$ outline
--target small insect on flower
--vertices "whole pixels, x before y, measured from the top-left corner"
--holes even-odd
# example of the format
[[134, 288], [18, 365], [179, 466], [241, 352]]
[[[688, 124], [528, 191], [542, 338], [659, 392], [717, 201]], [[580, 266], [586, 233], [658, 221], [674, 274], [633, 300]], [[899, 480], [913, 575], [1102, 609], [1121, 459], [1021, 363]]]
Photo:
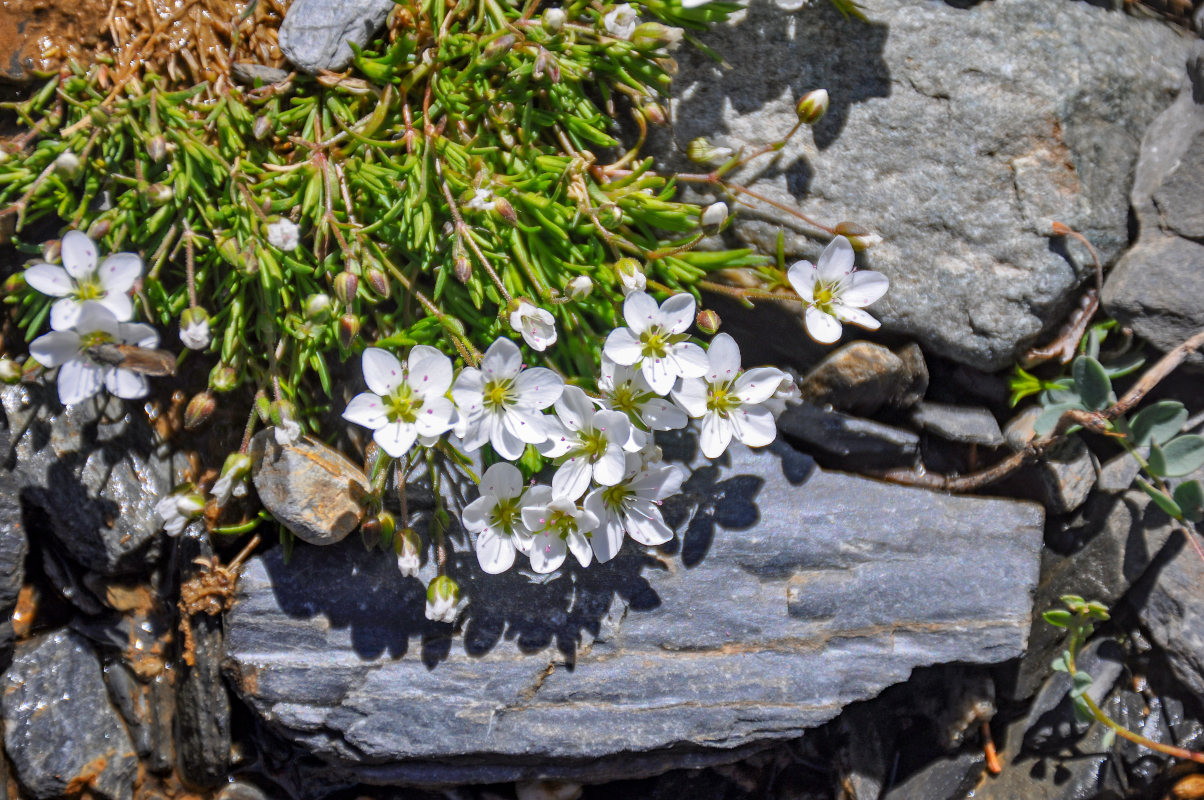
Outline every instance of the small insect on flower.
[[851, 323], [872, 330], [879, 328], [879, 322], [862, 309], [879, 299], [888, 290], [889, 282], [885, 275], [872, 271], [857, 271], [854, 265], [855, 253], [851, 242], [843, 236], [838, 236], [825, 248], [816, 265], [804, 260], [794, 263], [787, 272], [787, 278], [806, 306], [804, 320], [807, 333], [818, 342], [828, 344], [836, 342], [842, 334], [842, 322]]

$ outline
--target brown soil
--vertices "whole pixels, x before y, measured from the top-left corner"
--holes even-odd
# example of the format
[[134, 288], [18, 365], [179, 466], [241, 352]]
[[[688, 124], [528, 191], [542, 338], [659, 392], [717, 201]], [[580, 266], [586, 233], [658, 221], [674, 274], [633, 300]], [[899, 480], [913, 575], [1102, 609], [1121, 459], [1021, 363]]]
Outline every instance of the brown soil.
[[108, 43], [105, 21], [109, 6], [107, 0], [0, 0], [0, 54], [8, 54], [0, 59], [0, 78], [18, 83], [29, 80], [35, 71], [50, 71], [56, 69], [63, 58], [73, 58], [90, 61], [93, 53], [102, 43]]

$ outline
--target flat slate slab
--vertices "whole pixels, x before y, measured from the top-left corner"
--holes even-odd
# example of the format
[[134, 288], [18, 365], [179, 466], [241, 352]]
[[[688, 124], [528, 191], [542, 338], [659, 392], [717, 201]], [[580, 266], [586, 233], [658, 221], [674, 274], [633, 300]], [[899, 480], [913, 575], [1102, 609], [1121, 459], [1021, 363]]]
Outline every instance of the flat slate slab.
[[735, 445], [722, 462], [696, 464], [681, 493], [663, 506], [679, 537], [661, 549], [644, 551], [628, 542], [614, 561], [539, 581], [531, 574], [484, 575], [461, 537], [449, 568], [472, 599], [457, 631], [423, 619], [424, 592], [418, 579], [401, 577], [389, 556], [365, 552], [356, 535], [328, 548], [299, 547], [287, 567], [276, 549], [248, 563], [228, 623], [226, 670], [240, 694], [271, 728], [327, 762], [325, 777], [430, 786], [546, 777], [598, 782], [729, 760], [832, 719], [846, 704], [873, 696], [920, 665], [952, 661], [993, 663], [1019, 655], [1025, 647], [1042, 538], [1043, 510], [1027, 502], [943, 495], [820, 470], [811, 459], [780, 442], [758, 453]]

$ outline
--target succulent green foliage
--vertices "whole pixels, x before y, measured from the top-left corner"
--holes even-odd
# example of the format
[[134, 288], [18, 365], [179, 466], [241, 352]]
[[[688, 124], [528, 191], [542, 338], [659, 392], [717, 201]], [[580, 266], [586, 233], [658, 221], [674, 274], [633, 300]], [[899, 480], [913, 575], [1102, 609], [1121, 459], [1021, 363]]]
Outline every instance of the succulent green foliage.
[[[332, 391], [331, 367], [373, 341], [391, 347], [427, 343], [469, 360], [508, 326], [507, 301], [523, 297], [553, 311], [559, 331], [574, 345], [549, 349], [544, 359], [567, 374], [593, 374], [602, 338], [615, 326], [623, 294], [612, 265], [623, 256], [641, 260], [652, 290], [689, 292], [710, 269], [763, 264], [751, 251], [697, 252], [675, 247], [697, 234], [699, 207], [674, 201], [675, 184], [637, 154], [647, 123], [664, 118], [658, 102], [671, 83], [670, 25], [701, 30], [739, 7], [723, 1], [685, 10], [677, 0], [649, 0], [635, 9], [662, 22], [645, 22], [628, 41], [608, 34], [596, 6], [567, 5], [567, 21], [558, 28], [497, 0], [454, 5], [432, 0], [400, 4], [390, 34], [358, 53], [350, 77], [299, 78], [269, 86], [174, 87], [152, 73], [109, 87], [104, 65], [66, 70], [26, 101], [8, 105], [26, 129], [26, 148], [0, 162], [0, 206], [15, 218], [14, 244], [33, 256], [37, 251], [29, 231], [78, 227], [99, 241], [101, 251], [136, 250], [146, 259], [139, 316], [170, 328], [189, 305], [187, 270], [192, 266], [197, 302], [210, 311], [217, 363], [210, 381], [215, 390], [277, 386], [310, 429]], [[44, 329], [49, 299], [28, 290], [11, 297], [28, 339]], [[301, 246], [284, 250], [270, 243], [266, 228], [281, 216], [300, 226]], [[567, 298], [565, 284], [578, 275], [590, 276], [596, 288], [588, 297]], [[622, 150], [618, 120], [633, 115], [635, 148]], [[318, 293], [334, 296], [332, 305], [305, 302]], [[78, 164], [64, 169], [62, 155], [78, 157]]]

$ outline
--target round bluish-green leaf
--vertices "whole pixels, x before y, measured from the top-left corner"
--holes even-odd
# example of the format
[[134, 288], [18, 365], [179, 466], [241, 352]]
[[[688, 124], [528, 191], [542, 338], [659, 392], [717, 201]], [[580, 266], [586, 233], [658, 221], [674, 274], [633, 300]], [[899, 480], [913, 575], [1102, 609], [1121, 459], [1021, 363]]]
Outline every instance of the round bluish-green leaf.
[[[1066, 403], [1056, 403], [1046, 407], [1034, 422], [1034, 432], [1039, 437], [1044, 437], [1052, 431], [1065, 411], [1073, 409], [1085, 410], [1083, 404], [1076, 402], [1068, 402]], [[1079, 428], [1077, 426], [1067, 431], [1068, 433]]]
[[1169, 495], [1139, 477], [1137, 481], [1138, 486], [1150, 496], [1154, 503], [1174, 519], [1182, 519], [1182, 512], [1177, 503]]
[[1204, 466], [1204, 436], [1194, 435], [1179, 436], [1165, 443], [1161, 448], [1161, 456], [1163, 460], [1162, 469], [1159, 474], [1169, 477], [1177, 477], [1186, 475]]
[[1072, 616], [1070, 612], [1064, 609], [1051, 609], [1043, 613], [1043, 617], [1046, 622], [1057, 627], [1068, 627], [1072, 620]]
[[1084, 355], [1077, 358], [1074, 363], [1072, 371], [1078, 393], [1086, 407], [1091, 410], [1102, 410], [1116, 401], [1112, 391], [1111, 382], [1104, 367], [1094, 358]]
[[1180, 483], [1173, 492], [1173, 498], [1180, 508], [1185, 520], [1197, 522], [1204, 518], [1204, 489], [1199, 481], [1192, 480]]
[[1143, 409], [1134, 416], [1130, 423], [1133, 444], [1140, 446], [1151, 444], [1162, 445], [1175, 436], [1182, 428], [1188, 417], [1188, 412], [1181, 402], [1171, 400], [1166, 400], [1151, 405]]

